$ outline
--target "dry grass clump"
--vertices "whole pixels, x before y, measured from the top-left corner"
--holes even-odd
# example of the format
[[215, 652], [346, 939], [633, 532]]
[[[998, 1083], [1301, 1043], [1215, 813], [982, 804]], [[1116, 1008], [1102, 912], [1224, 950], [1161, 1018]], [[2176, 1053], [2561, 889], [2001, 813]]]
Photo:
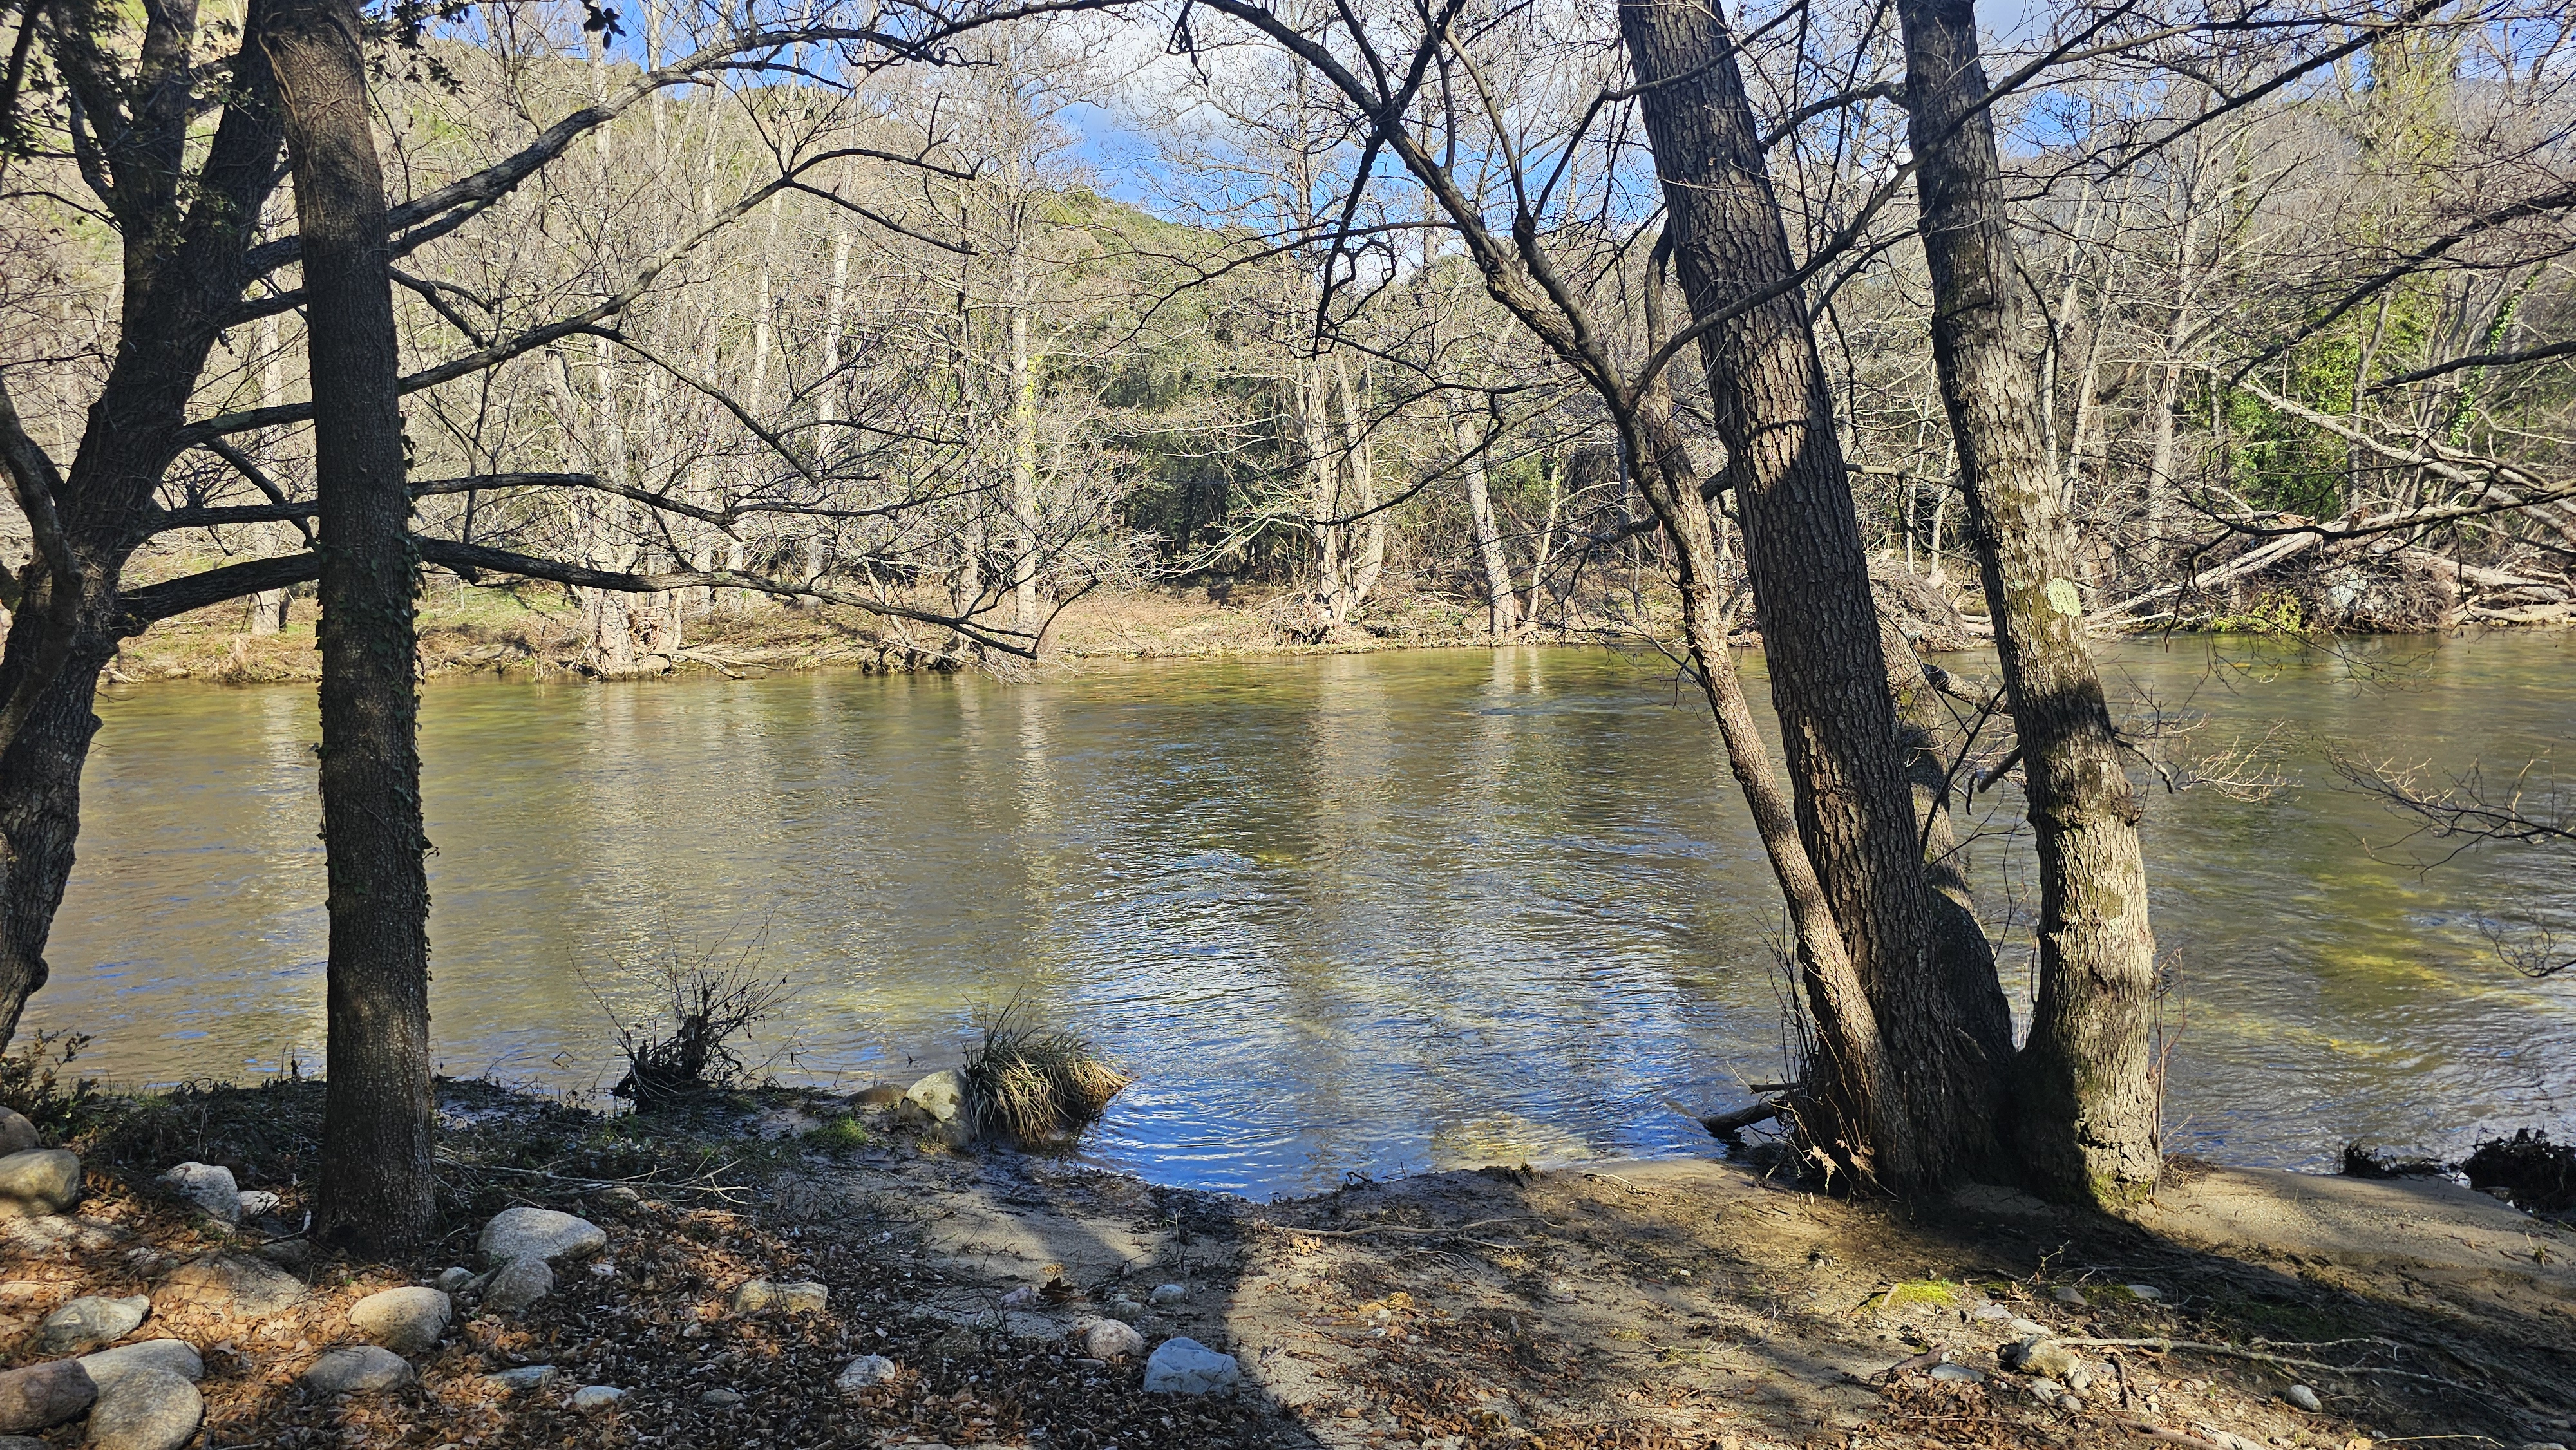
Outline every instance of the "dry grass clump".
[[1004, 1131], [1026, 1144], [1074, 1136], [1092, 1124], [1134, 1079], [1099, 1053], [1094, 1044], [1074, 1032], [1033, 1026], [1015, 1003], [992, 1014], [983, 1025], [981, 1041], [969, 1051], [963, 1073], [971, 1093], [976, 1122], [984, 1128]]

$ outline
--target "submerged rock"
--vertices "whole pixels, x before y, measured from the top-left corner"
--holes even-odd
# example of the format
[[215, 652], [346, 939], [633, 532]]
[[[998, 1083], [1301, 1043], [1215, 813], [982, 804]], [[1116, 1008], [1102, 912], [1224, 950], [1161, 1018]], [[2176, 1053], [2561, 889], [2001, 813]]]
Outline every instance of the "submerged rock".
[[204, 1401], [195, 1383], [163, 1369], [137, 1368], [119, 1378], [113, 1386], [103, 1389], [88, 1419], [88, 1444], [95, 1450], [178, 1450], [196, 1435], [204, 1415]]
[[208, 1215], [228, 1224], [237, 1224], [242, 1216], [241, 1195], [234, 1176], [228, 1168], [189, 1160], [175, 1165], [160, 1175], [160, 1180]]
[[1143, 1388], [1148, 1393], [1198, 1396], [1232, 1389], [1241, 1379], [1240, 1365], [1235, 1357], [1214, 1351], [1188, 1338], [1172, 1338], [1157, 1348], [1147, 1363]]
[[488, 1222], [478, 1241], [478, 1250], [487, 1261], [500, 1264], [524, 1257], [534, 1257], [550, 1264], [563, 1260], [589, 1258], [606, 1248], [607, 1233], [595, 1224], [571, 1214], [522, 1205], [505, 1210]]
[[777, 1283], [756, 1277], [737, 1287], [730, 1298], [730, 1311], [736, 1315], [750, 1315], [773, 1311], [791, 1314], [823, 1314], [827, 1309], [828, 1289], [824, 1284], [812, 1281]]
[[36, 1341], [41, 1352], [52, 1355], [76, 1355], [119, 1340], [140, 1326], [151, 1310], [151, 1300], [143, 1295], [118, 1298], [83, 1296], [68, 1302], [41, 1321]]
[[387, 1290], [364, 1297], [351, 1307], [348, 1317], [351, 1328], [368, 1341], [406, 1356], [424, 1353], [436, 1346], [453, 1317], [452, 1301], [443, 1290], [417, 1286]]
[[0, 1214], [27, 1217], [63, 1213], [78, 1202], [82, 1185], [82, 1167], [77, 1155], [62, 1149], [30, 1149], [0, 1157]]
[[320, 1356], [299, 1378], [307, 1388], [328, 1395], [375, 1392], [399, 1388], [410, 1383], [415, 1375], [410, 1364], [400, 1356], [379, 1346], [365, 1345], [331, 1349]]
[[276, 1313], [302, 1299], [307, 1287], [290, 1273], [263, 1259], [229, 1254], [214, 1254], [195, 1260], [173, 1272], [152, 1295], [156, 1311], [195, 1307], [231, 1317], [258, 1317]]

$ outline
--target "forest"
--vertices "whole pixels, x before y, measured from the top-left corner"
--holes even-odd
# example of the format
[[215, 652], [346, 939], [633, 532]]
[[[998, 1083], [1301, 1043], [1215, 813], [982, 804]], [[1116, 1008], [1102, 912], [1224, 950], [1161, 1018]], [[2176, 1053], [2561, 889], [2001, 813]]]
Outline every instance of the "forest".
[[[195, 747], [122, 745], [123, 662], [192, 631], [314, 660], [309, 788], [318, 817], [326, 1068], [266, 1117], [249, 1089], [209, 1096], [251, 1147], [191, 1149], [134, 1211], [207, 1213], [231, 1226], [300, 1205], [281, 1236], [372, 1271], [427, 1280], [469, 1217], [492, 1272], [383, 1291], [345, 1317], [380, 1350], [368, 1381], [355, 1360], [295, 1381], [341, 1393], [412, 1384], [406, 1353], [534, 1364], [514, 1314], [601, 1248], [594, 1207], [612, 1187], [644, 1304], [663, 1282], [781, 1273], [802, 1229], [709, 1229], [738, 1164], [671, 1158], [724, 1111], [792, 1120], [812, 1163], [907, 1127], [934, 1168], [886, 1169], [873, 1194], [919, 1194], [947, 1149], [1080, 1138], [1136, 1080], [1014, 990], [953, 1071], [874, 1100], [759, 1099], [736, 1035], [795, 1014], [744, 956], [667, 970], [669, 1027], [621, 1026], [624, 1113], [513, 1100], [520, 1138], [449, 1111], [466, 1094], [432, 1032], [432, 865], [423, 675], [442, 619], [506, 617], [588, 691], [690, 688], [683, 665], [740, 677], [709, 641], [801, 628], [856, 638], [887, 668], [1034, 691], [1079, 665], [1065, 638], [1084, 610], [1144, 619], [1154, 600], [1242, 611], [1281, 654], [1423, 642], [1408, 620], [1452, 620], [1436, 643], [1651, 658], [1700, 743], [1622, 784], [1668, 807], [1713, 781], [1761, 879], [1782, 1078], [1704, 1119], [1822, 1203], [1908, 1216], [1995, 1191], [2092, 1235], [2145, 1223], [2218, 1279], [2222, 1224], [2265, 1194], [2172, 1152], [2168, 1072], [2182, 1027], [2154, 813], [2180, 787], [2157, 710], [2127, 684], [2139, 640], [2361, 662], [2367, 635], [2482, 641], [2576, 623], [2576, 16], [2538, 0], [2089, 1], [1980, 13], [1970, 0], [0, 0], [0, 1189], [60, 1216], [97, 1164], [164, 1166], [192, 1086], [112, 1113], [57, 1075], [40, 1016], [101, 769], [177, 789]], [[2078, 1417], [2110, 1351], [2207, 1353], [2262, 1415], [2324, 1406], [2319, 1375], [2434, 1397], [2345, 1407], [2551, 1444], [2549, 1336], [2512, 1338], [2509, 1397], [2473, 1385], [2483, 1350], [2384, 1350], [2397, 1323], [2167, 1322], [2155, 1284], [1888, 1269], [1873, 1313], [1920, 1354], [1866, 1376], [1938, 1398], [2018, 1373], [2038, 1410]], [[2311, 752], [2432, 852], [2418, 874], [2498, 851], [2537, 894], [2463, 906], [2497, 951], [2545, 980], [2564, 967], [2562, 883], [2576, 819], [2534, 745], [2519, 760], [2405, 759], [2334, 733]], [[1610, 1211], [1584, 1193], [1687, 1201], [1693, 1214], [1736, 1181], [1471, 1189], [1459, 1223], [1168, 1210], [1175, 1282], [1091, 1295], [1048, 1384], [1113, 1398], [1154, 1306], [1209, 1302], [1184, 1271], [1192, 1212], [1297, 1256], [1375, 1234], [1426, 1234], [1455, 1260], [1480, 1193], [1558, 1223]], [[876, 1417], [799, 1421], [790, 1442], [928, 1430], [922, 1408], [999, 1373], [994, 1344], [851, 1360], [835, 1388]], [[2481, 1145], [2513, 1169], [2344, 1156], [2358, 1179], [2455, 1175], [2458, 1214], [2565, 1210], [2576, 1156], [2543, 1134]], [[822, 1283], [757, 1277], [719, 1315], [790, 1360], [868, 1344]], [[1738, 1443], [1535, 1428], [1395, 1374], [1402, 1443]], [[2085, 1432], [2239, 1450], [2237, 1431], [2164, 1423], [2115, 1353]], [[1137, 1443], [1301, 1443], [1266, 1407], [1129, 1427]], [[113, 1376], [69, 1413], [0, 1372], [0, 1433], [89, 1415], [91, 1442], [174, 1447], [104, 1429]], [[1241, 1358], [1170, 1336], [1143, 1391], [1232, 1389]], [[607, 1380], [494, 1436], [604, 1443]], [[1402, 1341], [1416, 1306], [1381, 1258], [1345, 1263], [1356, 1312]], [[1922, 1324], [2008, 1326], [2017, 1337], [1969, 1372]], [[1031, 1382], [942, 1434], [1046, 1424]], [[1740, 1256], [1717, 1217], [1629, 1226]], [[2500, 717], [2557, 699], [2537, 665], [2497, 686]], [[438, 1295], [435, 1326], [386, 1329], [384, 1294]], [[222, 1444], [295, 1431], [236, 1405]], [[873, 1283], [857, 1240], [805, 1266]], [[423, 1421], [333, 1421], [335, 1434], [432, 1433]], [[2110, 1316], [2068, 1330], [2031, 1321], [2069, 1305]]]

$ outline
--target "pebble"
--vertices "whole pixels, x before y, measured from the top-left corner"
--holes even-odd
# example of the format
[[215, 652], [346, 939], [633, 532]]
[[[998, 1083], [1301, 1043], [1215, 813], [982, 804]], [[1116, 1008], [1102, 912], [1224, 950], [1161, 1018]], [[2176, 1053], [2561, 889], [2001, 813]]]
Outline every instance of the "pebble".
[[36, 1342], [41, 1353], [58, 1356], [78, 1354], [121, 1339], [138, 1327], [151, 1311], [151, 1300], [143, 1295], [120, 1298], [82, 1296], [68, 1302], [41, 1321]]
[[1241, 1379], [1240, 1365], [1235, 1357], [1210, 1350], [1192, 1339], [1176, 1337], [1159, 1346], [1147, 1363], [1143, 1387], [1147, 1393], [1199, 1396], [1232, 1389]]
[[36, 1149], [42, 1146], [41, 1134], [31, 1120], [11, 1109], [0, 1108], [0, 1156]]
[[1024, 1307], [1036, 1301], [1038, 1292], [1032, 1287], [1025, 1285], [1014, 1289], [1004, 1295], [1000, 1302], [1002, 1307], [1006, 1309]]
[[1933, 1366], [1928, 1375], [1933, 1380], [1975, 1383], [1984, 1381], [1985, 1376], [1973, 1367], [1952, 1363], [1944, 1363]]
[[605, 1385], [592, 1385], [576, 1390], [568, 1401], [573, 1409], [586, 1411], [606, 1408], [612, 1406], [625, 1397], [627, 1393], [624, 1389]]
[[558, 1377], [558, 1370], [550, 1364], [535, 1364], [487, 1374], [482, 1378], [486, 1384], [501, 1391], [515, 1393], [540, 1388]]
[[1107, 1317], [1132, 1325], [1142, 1318], [1145, 1312], [1145, 1305], [1131, 1298], [1123, 1296], [1112, 1300], [1105, 1306], [1103, 1312]]
[[1971, 1321], [2005, 1321], [2013, 1318], [2010, 1311], [2001, 1306], [1990, 1302], [1976, 1305], [1964, 1312], [1964, 1319]]
[[103, 1395], [125, 1375], [139, 1369], [150, 1368], [172, 1373], [193, 1382], [204, 1377], [203, 1360], [192, 1346], [178, 1339], [163, 1338], [143, 1341], [82, 1356], [78, 1361]]
[[204, 1416], [204, 1401], [197, 1387], [187, 1379], [166, 1370], [137, 1367], [119, 1378], [113, 1387], [102, 1391], [88, 1418], [88, 1445], [94, 1450], [178, 1450], [195, 1436]]
[[704, 1392], [700, 1398], [701, 1403], [712, 1406], [723, 1407], [741, 1404], [745, 1397], [739, 1392], [725, 1388], [715, 1388]]
[[607, 1245], [607, 1233], [595, 1224], [571, 1214], [528, 1206], [518, 1206], [503, 1211], [488, 1222], [478, 1241], [478, 1250], [487, 1261], [499, 1264], [530, 1255], [551, 1264], [559, 1260], [586, 1258], [601, 1252]]
[[32, 1217], [62, 1213], [77, 1203], [81, 1193], [82, 1171], [78, 1156], [63, 1149], [30, 1149], [0, 1157], [0, 1216]]
[[322, 1354], [299, 1378], [306, 1387], [322, 1394], [336, 1395], [396, 1389], [413, 1381], [413, 1368], [397, 1354], [378, 1346], [365, 1345], [332, 1349]]
[[835, 1388], [844, 1393], [854, 1392], [886, 1383], [896, 1376], [898, 1368], [894, 1361], [884, 1356], [871, 1354], [856, 1358], [842, 1369], [835, 1380]]
[[0, 1433], [11, 1434], [41, 1430], [70, 1419], [88, 1409], [96, 1398], [96, 1386], [76, 1360], [57, 1360], [0, 1373]]
[[731, 1296], [730, 1312], [736, 1315], [748, 1315], [774, 1311], [789, 1314], [821, 1314], [827, 1311], [828, 1288], [815, 1281], [774, 1282], [756, 1277], [737, 1287]]
[[1184, 1301], [1187, 1297], [1187, 1289], [1183, 1285], [1176, 1283], [1165, 1283], [1154, 1288], [1149, 1295], [1149, 1302], [1155, 1305], [1169, 1305]]
[[634, 1208], [642, 1204], [642, 1195], [634, 1188], [624, 1185], [613, 1185], [601, 1191], [597, 1196], [601, 1202], [620, 1208]]
[[414, 1286], [387, 1290], [363, 1297], [348, 1312], [349, 1325], [365, 1340], [406, 1356], [425, 1353], [438, 1345], [453, 1317], [453, 1306], [448, 1293], [436, 1288]]
[[2072, 1286], [2061, 1286], [2052, 1291], [2052, 1297], [2059, 1302], [2078, 1307], [2089, 1307], [2089, 1302], [2080, 1290]]
[[2283, 1392], [2282, 1398], [2300, 1410], [2311, 1413], [2321, 1412], [2323, 1408], [2321, 1398], [2313, 1388], [2303, 1384], [2293, 1384]]
[[2066, 1386], [2053, 1379], [2043, 1377], [2031, 1380], [2026, 1388], [2032, 1397], [2047, 1405], [2054, 1405], [2068, 1393]]
[[1075, 1328], [1075, 1335], [1085, 1354], [1093, 1359], [1110, 1360], [1144, 1353], [1145, 1345], [1142, 1335], [1132, 1326], [1116, 1319], [1094, 1319], [1078, 1323]]
[[2008, 1318], [2004, 1326], [2007, 1333], [2021, 1339], [2042, 1338], [2048, 1337], [2051, 1332], [2046, 1327], [2024, 1317], [2013, 1316]]
[[2090, 1363], [2079, 1360], [2066, 1375], [2066, 1383], [2071, 1390], [2080, 1392], [2089, 1389], [2096, 1377], [2096, 1372]]
[[242, 1216], [241, 1195], [231, 1170], [221, 1166], [189, 1161], [175, 1165], [160, 1175], [160, 1180], [208, 1215], [228, 1224], [237, 1224]]
[[553, 1273], [542, 1258], [528, 1256], [510, 1260], [492, 1274], [482, 1289], [480, 1307], [487, 1312], [517, 1313], [545, 1298], [553, 1290]]
[[2155, 1286], [2143, 1284], [2130, 1284], [2124, 1286], [2128, 1293], [2136, 1299], [2148, 1302], [2158, 1302], [2164, 1299], [2164, 1291]]
[[156, 1312], [185, 1308], [206, 1310], [227, 1316], [261, 1317], [278, 1313], [304, 1297], [307, 1287], [292, 1275], [264, 1259], [218, 1253], [195, 1260], [173, 1272], [152, 1295]]

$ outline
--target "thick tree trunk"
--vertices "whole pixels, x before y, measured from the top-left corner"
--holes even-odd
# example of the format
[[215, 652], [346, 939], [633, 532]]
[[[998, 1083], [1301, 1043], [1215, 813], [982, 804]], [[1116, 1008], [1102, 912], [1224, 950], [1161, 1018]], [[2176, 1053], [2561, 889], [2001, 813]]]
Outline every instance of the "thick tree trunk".
[[[2011, 1035], [1978, 994], [1961, 995], [1940, 956], [1932, 895], [1927, 886], [1859, 528], [1824, 379], [1800, 294], [1792, 288], [1704, 332], [1701, 351], [1734, 485], [1801, 831], [1886, 1041], [1902, 1046], [1893, 1066], [1917, 1156], [1906, 1172], [1883, 1172], [1900, 1189], [1985, 1170], [1997, 1157], [1995, 1118]], [[1669, 211], [1668, 237], [1694, 318], [1712, 318], [1786, 282], [1795, 269], [1728, 32], [1710, 0], [1622, 4], [1620, 18]]]
[[262, 38], [278, 78], [303, 247], [321, 551], [321, 799], [327, 854], [329, 932], [327, 1093], [317, 1229], [327, 1238], [379, 1252], [422, 1244], [435, 1230], [431, 1143], [432, 1099], [428, 1030], [428, 898], [416, 735], [415, 654], [416, 555], [411, 541], [382, 180], [371, 125], [355, 0], [275, 0]]
[[2134, 795], [2122, 765], [2102, 689], [2085, 643], [2073, 536], [2039, 432], [2032, 367], [2017, 351], [2024, 283], [2014, 257], [1971, 0], [1899, 0], [1924, 238], [1934, 292], [1932, 332], [1937, 373], [1957, 444], [1961, 478], [2025, 772], [2040, 871], [2040, 980], [2030, 1039], [2023, 1056], [2017, 1142], [2033, 1181], [2053, 1195], [2111, 1207], [2151, 1189], [2161, 1165], [2150, 1044], [2155, 965]]

